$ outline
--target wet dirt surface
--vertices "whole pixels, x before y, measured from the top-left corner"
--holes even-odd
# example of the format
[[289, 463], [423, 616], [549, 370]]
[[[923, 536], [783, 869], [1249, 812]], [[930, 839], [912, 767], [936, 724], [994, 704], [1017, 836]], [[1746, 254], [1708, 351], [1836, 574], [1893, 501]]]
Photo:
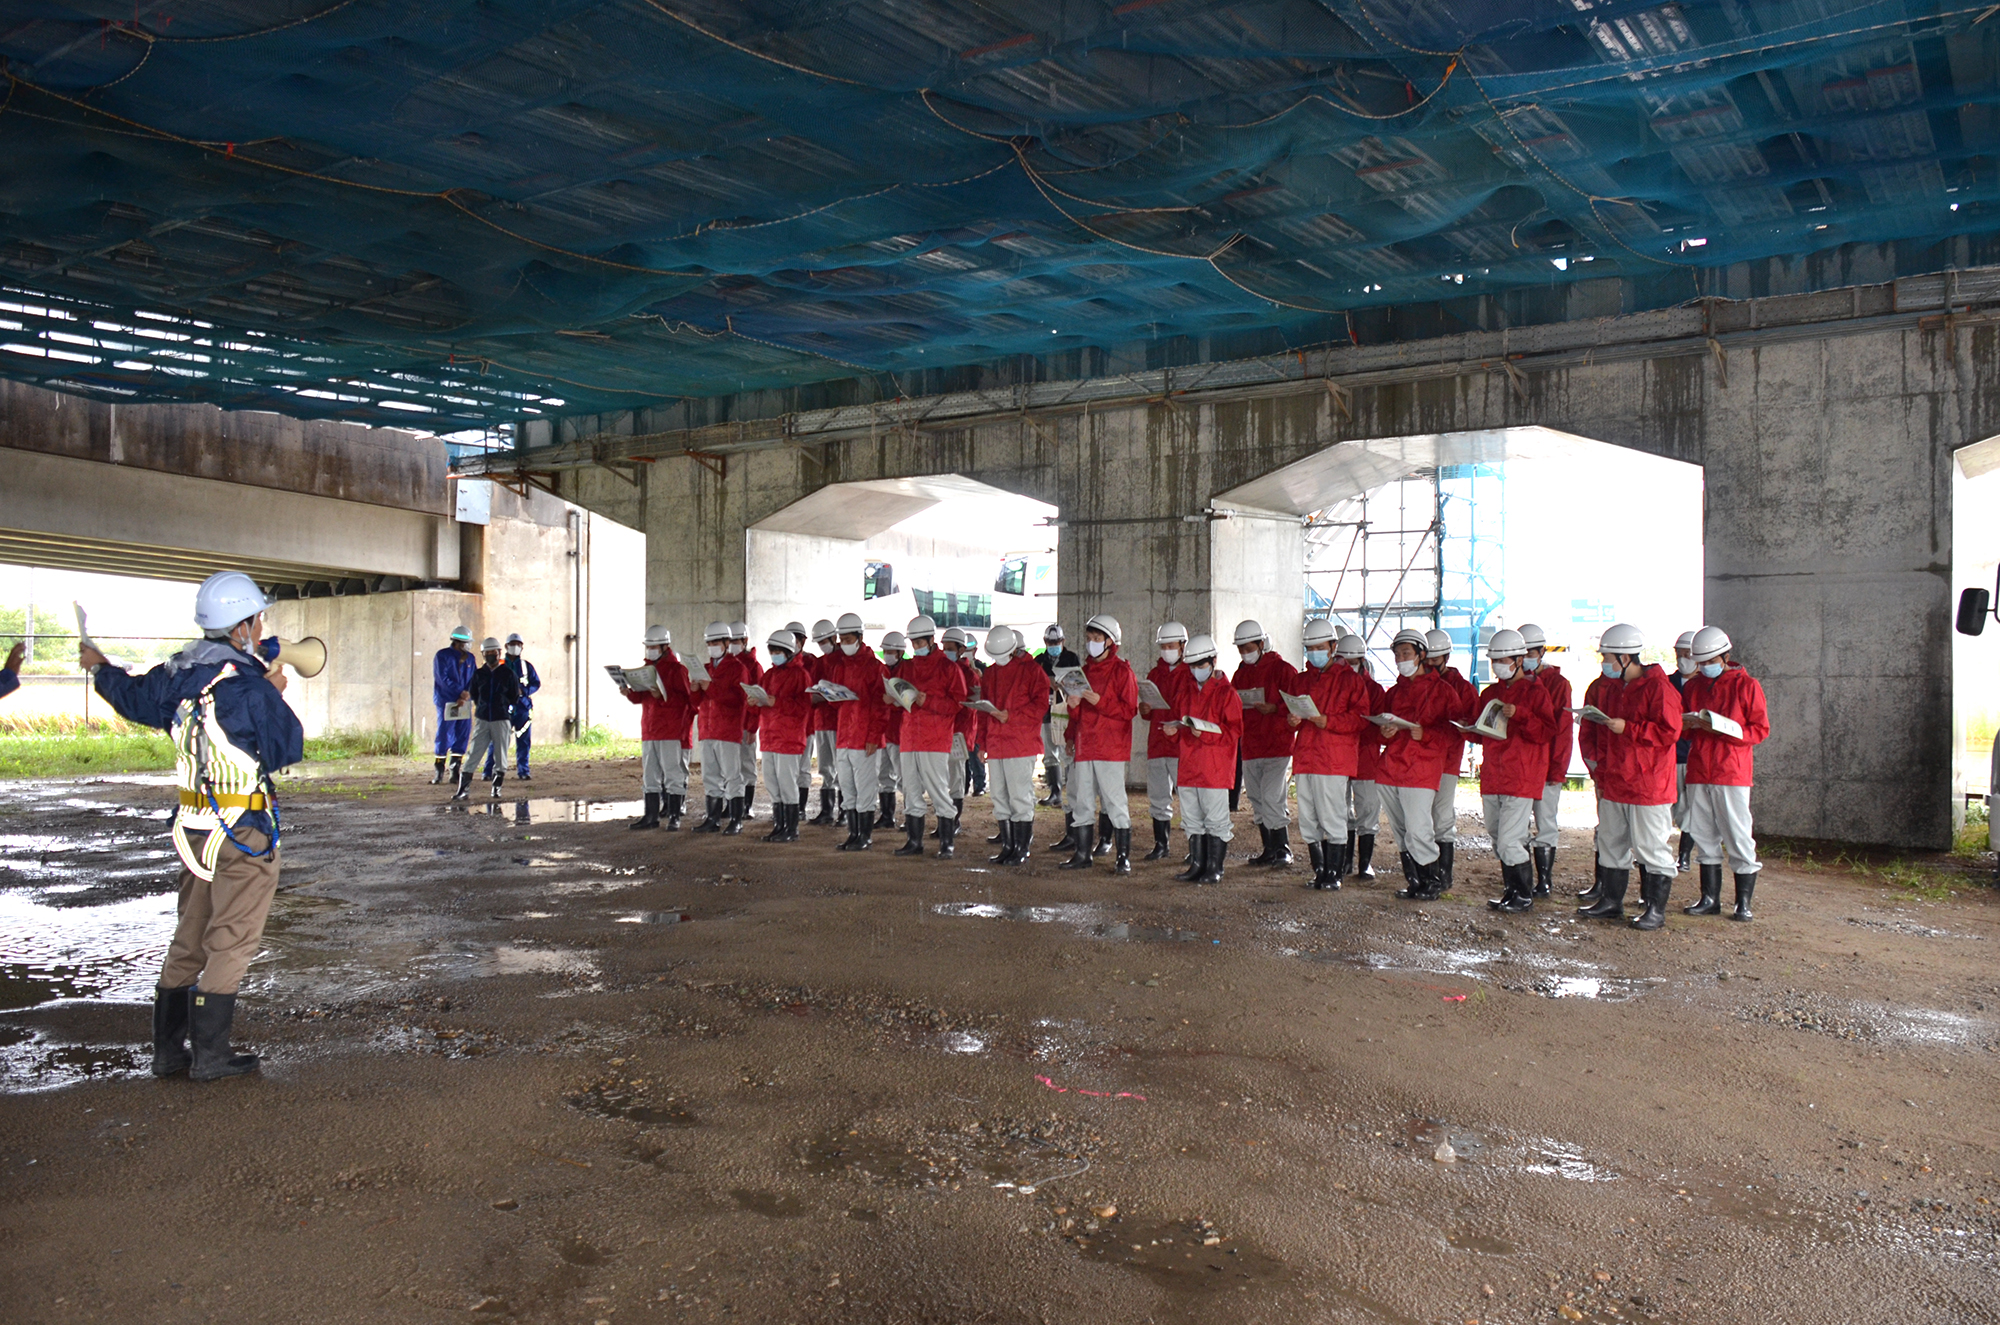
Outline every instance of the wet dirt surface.
[[244, 985], [235, 1038], [268, 1055], [257, 1077], [205, 1085], [150, 1078], [147, 997], [172, 924], [174, 874], [156, 779], [0, 786], [0, 1319], [36, 1320], [1023, 1321], [1647, 1322], [1999, 1320], [2000, 977], [1991, 964], [2000, 900], [1980, 887], [1934, 902], [1842, 871], [1766, 868], [1752, 926], [1678, 914], [1657, 935], [1575, 920], [1562, 898], [1588, 882], [1588, 830], [1558, 858], [1557, 897], [1520, 916], [1487, 912], [1498, 868], [1469, 841], [1460, 847], [1457, 891], [1437, 903], [1402, 903], [1387, 837], [1382, 877], [1317, 894], [1305, 874], [1232, 865], [1219, 889], [1173, 883], [1180, 861], [1069, 873], [1044, 849], [1023, 872], [988, 865], [986, 802], [970, 799], [957, 861], [897, 859], [886, 831], [864, 857], [834, 852], [841, 832], [807, 828], [797, 846], [689, 833], [633, 833], [635, 768], [551, 765], [527, 798], [452, 808], [416, 769], [356, 796], [325, 777], [288, 788], [284, 872], [263, 948]]

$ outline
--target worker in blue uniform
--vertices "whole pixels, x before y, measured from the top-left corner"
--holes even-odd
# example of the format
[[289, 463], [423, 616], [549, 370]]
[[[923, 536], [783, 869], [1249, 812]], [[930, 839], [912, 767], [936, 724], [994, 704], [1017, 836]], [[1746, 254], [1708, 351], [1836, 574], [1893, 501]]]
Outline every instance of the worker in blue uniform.
[[17, 642], [9, 651], [4, 666], [0, 666], [0, 697], [10, 694], [19, 687], [19, 673], [25, 657], [25, 644]]
[[[517, 778], [531, 781], [530, 762], [532, 710], [532, 697], [539, 689], [541, 684], [538, 673], [531, 662], [525, 659], [523, 637], [518, 633], [511, 633], [506, 637], [505, 650], [506, 665], [513, 675], [520, 694], [509, 715]], [[482, 775], [485, 780], [493, 780], [496, 762], [504, 758], [504, 752], [495, 749], [488, 752]]]
[[472, 637], [468, 627], [459, 624], [451, 633], [448, 645], [436, 652], [433, 660], [434, 698], [437, 714], [437, 724], [434, 751], [436, 761], [432, 786], [443, 782], [447, 775], [446, 760], [450, 756], [450, 778], [456, 790], [471, 729], [470, 716], [446, 721], [446, 705], [470, 703], [470, 683], [480, 664], [468, 647]]
[[79, 662], [95, 672], [94, 688], [124, 719], [170, 732], [175, 746], [179, 805], [169, 833], [181, 862], [177, 923], [155, 991], [153, 1074], [162, 1078], [186, 1070], [195, 1081], [207, 1081], [254, 1071], [260, 1058], [231, 1052], [230, 1032], [239, 984], [258, 950], [279, 875], [279, 812], [271, 775], [303, 758], [303, 727], [283, 698], [283, 666], [266, 662], [279, 642], [261, 637], [267, 600], [253, 580], [241, 572], [221, 572], [205, 581], [197, 592], [195, 618], [204, 636], [137, 678], [111, 663], [90, 643], [80, 645]]

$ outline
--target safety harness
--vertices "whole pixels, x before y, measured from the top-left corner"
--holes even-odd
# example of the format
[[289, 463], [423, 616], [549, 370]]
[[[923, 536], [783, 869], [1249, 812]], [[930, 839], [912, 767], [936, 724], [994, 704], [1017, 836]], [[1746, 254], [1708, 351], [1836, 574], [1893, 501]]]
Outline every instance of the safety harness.
[[[274, 787], [257, 763], [234, 746], [215, 717], [211, 693], [219, 683], [240, 674], [236, 663], [225, 663], [197, 695], [180, 703], [175, 720], [176, 776], [180, 804], [171, 833], [178, 857], [191, 872], [204, 881], [212, 881], [224, 843], [256, 858], [272, 857], [278, 849], [279, 819]], [[246, 812], [268, 811], [273, 830], [266, 848], [258, 852], [236, 838], [231, 830]], [[197, 847], [193, 834], [206, 832]]]

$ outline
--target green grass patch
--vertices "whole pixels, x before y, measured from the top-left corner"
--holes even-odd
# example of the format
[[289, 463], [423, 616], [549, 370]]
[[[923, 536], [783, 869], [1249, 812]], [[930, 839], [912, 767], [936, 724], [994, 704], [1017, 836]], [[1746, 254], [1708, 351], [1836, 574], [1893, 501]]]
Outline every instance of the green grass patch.
[[131, 732], [40, 736], [0, 736], [0, 779], [67, 777], [172, 770], [175, 750], [166, 733], [140, 730]]
[[321, 761], [374, 756], [406, 756], [415, 752], [415, 740], [410, 734], [381, 730], [377, 731], [338, 732], [310, 738], [305, 741], [305, 757], [307, 761]]

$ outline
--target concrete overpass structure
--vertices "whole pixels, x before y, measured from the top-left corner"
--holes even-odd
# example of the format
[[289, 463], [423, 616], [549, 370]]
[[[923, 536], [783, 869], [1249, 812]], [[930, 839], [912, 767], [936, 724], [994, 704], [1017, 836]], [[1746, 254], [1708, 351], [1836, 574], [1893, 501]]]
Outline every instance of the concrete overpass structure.
[[[2000, 269], [1443, 338], [786, 413], [770, 398], [739, 397], [523, 426], [520, 450], [463, 464], [465, 473], [514, 473], [648, 533], [648, 614], [684, 632], [750, 610], [742, 546], [752, 531], [810, 540], [809, 528], [880, 518], [887, 491], [921, 501], [964, 479], [1049, 502], [1059, 509], [1059, 618], [1073, 628], [1102, 608], [1138, 628], [1176, 618], [1201, 631], [1257, 615], [1275, 626], [1280, 649], [1297, 652], [1304, 559], [1298, 515], [1431, 463], [1505, 455], [1508, 429], [1534, 425], [1702, 466], [1705, 477], [1706, 620], [1728, 628], [1771, 697], [1774, 736], [1759, 753], [1758, 822], [1769, 833], [1910, 846], [1943, 847], [1951, 837], [1950, 478], [1953, 451], [2000, 432]], [[1598, 556], [1648, 556], [1645, 493], [1605, 493]]]

